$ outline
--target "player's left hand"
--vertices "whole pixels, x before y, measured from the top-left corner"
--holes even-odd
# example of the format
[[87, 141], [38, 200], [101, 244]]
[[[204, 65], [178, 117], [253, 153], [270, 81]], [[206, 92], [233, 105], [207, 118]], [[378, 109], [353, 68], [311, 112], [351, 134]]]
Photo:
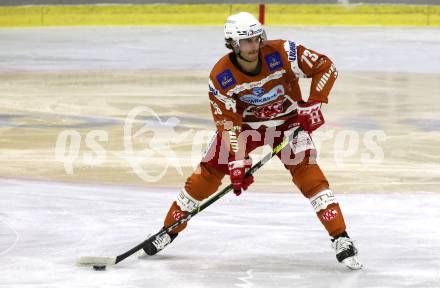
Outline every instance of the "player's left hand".
[[229, 172], [231, 181], [233, 188], [234, 193], [238, 196], [241, 194], [242, 190], [246, 190], [254, 181], [253, 175], [246, 177], [246, 173], [252, 166], [252, 160], [249, 156], [249, 158], [242, 160], [235, 160], [228, 163]]
[[298, 106], [297, 111], [298, 112], [297, 119], [300, 124], [304, 130], [310, 133], [322, 126], [325, 122], [323, 115], [321, 111], [321, 102], [311, 100], [313, 101], [306, 102], [302, 101], [298, 102]]

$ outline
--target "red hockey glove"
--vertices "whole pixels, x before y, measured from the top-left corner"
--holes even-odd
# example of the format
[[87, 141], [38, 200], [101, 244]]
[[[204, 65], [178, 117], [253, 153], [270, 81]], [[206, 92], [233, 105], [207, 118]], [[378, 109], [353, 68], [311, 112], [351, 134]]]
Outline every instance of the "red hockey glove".
[[321, 111], [321, 102], [317, 101], [312, 101], [306, 102], [300, 101], [302, 102], [298, 102], [298, 107], [297, 109], [298, 115], [297, 117], [298, 121], [305, 131], [311, 133], [318, 128], [324, 124], [325, 122], [323, 115]]
[[229, 162], [228, 165], [230, 177], [234, 192], [238, 196], [241, 194], [242, 190], [246, 190], [254, 181], [253, 176], [245, 177], [246, 172], [252, 167], [252, 158], [241, 160], [237, 160]]

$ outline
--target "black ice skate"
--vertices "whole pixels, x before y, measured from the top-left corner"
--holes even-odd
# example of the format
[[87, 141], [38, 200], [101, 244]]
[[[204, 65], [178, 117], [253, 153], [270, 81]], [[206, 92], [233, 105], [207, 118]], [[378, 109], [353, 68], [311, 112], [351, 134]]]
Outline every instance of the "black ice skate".
[[332, 248], [335, 249], [336, 255], [337, 260], [345, 265], [349, 268], [353, 270], [357, 270], [362, 268], [363, 266], [359, 261], [357, 257], [358, 252], [356, 247], [355, 247], [353, 242], [345, 232], [339, 237], [332, 239]]
[[156, 238], [151, 241], [146, 243], [143, 249], [146, 254], [151, 256], [156, 254], [167, 246], [177, 237], [178, 233], [166, 233], [161, 236]]

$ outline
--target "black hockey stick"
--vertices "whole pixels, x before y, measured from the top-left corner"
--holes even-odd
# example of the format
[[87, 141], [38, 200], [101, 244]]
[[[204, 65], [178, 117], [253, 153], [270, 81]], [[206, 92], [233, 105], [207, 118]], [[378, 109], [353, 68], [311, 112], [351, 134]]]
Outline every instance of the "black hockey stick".
[[[122, 254], [112, 257], [96, 257], [90, 256], [82, 257], [77, 261], [77, 265], [82, 266], [98, 266], [99, 268], [103, 268], [103, 266], [108, 266], [116, 264], [127, 258], [143, 248], [146, 243], [151, 241], [157, 237], [160, 237], [166, 233], [168, 233], [178, 226], [190, 220], [194, 216], [202, 211], [232, 190], [232, 184], [230, 184], [220, 191], [214, 194], [206, 200], [197, 208], [190, 212], [187, 216], [183, 217], [174, 223], [164, 228], [141, 243]], [[268, 154], [258, 162], [250, 168], [246, 174], [246, 177], [252, 175], [273, 157], [289, 144], [290, 141], [298, 136], [299, 132], [304, 130], [300, 127], [299, 127], [287, 135], [285, 139]]]

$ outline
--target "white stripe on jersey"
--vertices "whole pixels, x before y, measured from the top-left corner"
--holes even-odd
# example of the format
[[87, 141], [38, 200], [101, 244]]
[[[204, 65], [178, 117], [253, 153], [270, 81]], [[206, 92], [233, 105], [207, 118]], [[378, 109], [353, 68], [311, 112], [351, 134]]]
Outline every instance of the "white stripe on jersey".
[[261, 87], [268, 82], [272, 80], [281, 78], [286, 72], [286, 71], [287, 70], [284, 69], [276, 71], [274, 73], [270, 74], [266, 77], [258, 81], [246, 83], [242, 83], [242, 84], [236, 86], [228, 91], [227, 92], [227, 96], [232, 96], [233, 94], [237, 94], [243, 91], [252, 89], [253, 88], [257, 87]]
[[211, 79], [209, 79], [209, 90], [217, 99], [223, 103], [224, 103], [226, 109], [236, 113], [236, 100], [221, 94], [215, 87]]
[[322, 91], [328, 80], [331, 74], [332, 73], [336, 70], [335, 66], [332, 64], [328, 72], [325, 73], [320, 80], [316, 88], [316, 89], [318, 92]]

